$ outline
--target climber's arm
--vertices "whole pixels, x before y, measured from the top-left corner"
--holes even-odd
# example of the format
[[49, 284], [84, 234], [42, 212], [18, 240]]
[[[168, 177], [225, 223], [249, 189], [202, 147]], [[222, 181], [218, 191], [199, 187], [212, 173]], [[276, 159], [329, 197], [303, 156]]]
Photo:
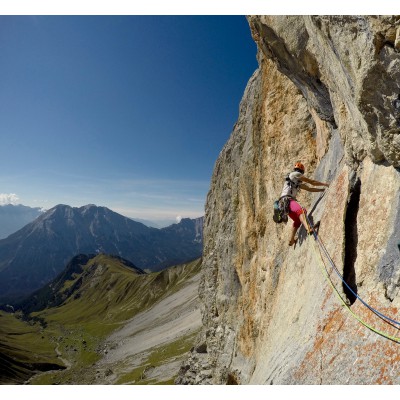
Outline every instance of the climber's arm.
[[300, 184], [300, 188], [310, 192], [322, 192], [326, 189], [321, 189], [313, 188], [303, 184]]
[[[321, 182], [307, 178], [303, 176], [299, 177], [299, 179], [303, 182], [305, 182], [315, 186], [324, 186], [329, 187], [329, 184]], [[319, 189], [318, 191], [320, 191]]]

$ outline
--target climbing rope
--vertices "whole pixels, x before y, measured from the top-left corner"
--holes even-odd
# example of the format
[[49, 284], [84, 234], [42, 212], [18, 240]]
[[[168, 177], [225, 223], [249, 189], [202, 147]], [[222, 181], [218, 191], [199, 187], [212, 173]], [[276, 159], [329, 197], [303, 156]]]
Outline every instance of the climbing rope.
[[[319, 258], [323, 264], [319, 263], [318, 264], [323, 274], [327, 280], [334, 292], [337, 296], [342, 304], [352, 316], [354, 318], [358, 321], [364, 326], [370, 330], [380, 335], [381, 336], [386, 338], [397, 343], [400, 343], [400, 337], [390, 335], [374, 327], [366, 322], [358, 315], [354, 312], [350, 308], [346, 302], [342, 297], [335, 285], [333, 283], [329, 275], [324, 261], [321, 253], [319, 253]], [[315, 246], [312, 246], [315, 254], [318, 257]]]
[[315, 231], [314, 227], [311, 222], [307, 214], [305, 214], [308, 223], [312, 228], [314, 232], [313, 235], [319, 246], [323, 251], [325, 255], [330, 263], [333, 269], [343, 283], [356, 298], [360, 300], [361, 303], [365, 306], [371, 311], [381, 318], [390, 322], [396, 325], [400, 325], [400, 322], [397, 321], [385, 315], [377, 310], [371, 306], [358, 295], [345, 280], [336, 266], [334, 262], [330, 256], [324, 244]]
[[[335, 293], [341, 302], [354, 318], [360, 322], [364, 326], [374, 332], [384, 337], [397, 343], [400, 343], [400, 338], [396, 336], [390, 335], [372, 326], [363, 320], [362, 318], [352, 311], [337, 289], [332, 281], [321, 253], [321, 249], [322, 249], [333, 269], [342, 281], [355, 297], [359, 299], [362, 304], [388, 324], [389, 322], [400, 325], [400, 322], [393, 320], [380, 312], [371, 306], [365, 301], [349, 286], [340, 273], [321, 240], [303, 207], [302, 206], [308, 224], [313, 230], [313, 235], [319, 250], [319, 258], [314, 245], [312, 246], [317, 258], [321, 260], [322, 266], [319, 262], [319, 267]], [[398, 331], [399, 328], [395, 327]]]
[[343, 276], [340, 273], [335, 264], [331, 258], [324, 244], [317, 234], [316, 236], [316, 240], [331, 264], [333, 269], [336, 273], [340, 279], [353, 295], [365, 306], [371, 311], [386, 322], [390, 322], [396, 325], [400, 325], [400, 322], [397, 321], [385, 315], [377, 310], [371, 306], [358, 295], [345, 280]]

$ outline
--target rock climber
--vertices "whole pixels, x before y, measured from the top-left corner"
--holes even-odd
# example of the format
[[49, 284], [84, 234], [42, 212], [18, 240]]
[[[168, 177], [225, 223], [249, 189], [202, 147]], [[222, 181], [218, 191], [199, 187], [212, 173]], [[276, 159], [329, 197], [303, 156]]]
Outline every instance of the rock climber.
[[305, 183], [315, 186], [322, 186], [329, 187], [329, 184], [310, 179], [304, 176], [305, 168], [303, 164], [297, 161], [294, 166], [294, 170], [287, 175], [280, 199], [288, 199], [288, 215], [293, 221], [290, 240], [289, 241], [289, 246], [293, 246], [296, 242], [295, 236], [299, 227], [303, 224], [304, 227], [310, 236], [313, 232], [312, 228], [308, 226], [304, 213], [306, 210], [302, 208], [296, 200], [297, 192], [301, 189], [311, 192], [323, 192], [325, 189], [312, 188], [304, 184]]

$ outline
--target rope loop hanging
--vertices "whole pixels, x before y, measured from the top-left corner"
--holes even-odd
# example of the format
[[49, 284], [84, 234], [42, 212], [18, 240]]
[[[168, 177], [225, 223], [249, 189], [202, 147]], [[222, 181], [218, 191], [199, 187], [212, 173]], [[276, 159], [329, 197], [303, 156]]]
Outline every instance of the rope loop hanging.
[[317, 253], [315, 244], [312, 247], [317, 259], [319, 260], [318, 264], [323, 274], [337, 296], [345, 308], [349, 311], [352, 316], [364, 326], [374, 332], [384, 337], [397, 343], [400, 343], [400, 337], [390, 335], [374, 327], [365, 321], [350, 308], [332, 281], [322, 255], [321, 251], [324, 253], [332, 268], [343, 283], [356, 298], [366, 307], [377, 316], [387, 323], [399, 330], [400, 328], [400, 322], [389, 317], [372, 307], [355, 292], [345, 280], [332, 259], [324, 244], [317, 233], [313, 224], [302, 206], [302, 208], [309, 226], [313, 231], [314, 243], [318, 246], [319, 254]]

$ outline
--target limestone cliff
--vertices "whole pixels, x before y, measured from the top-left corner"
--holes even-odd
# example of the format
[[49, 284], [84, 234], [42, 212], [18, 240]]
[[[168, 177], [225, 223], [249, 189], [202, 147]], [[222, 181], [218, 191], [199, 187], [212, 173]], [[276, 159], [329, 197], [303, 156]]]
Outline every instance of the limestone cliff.
[[380, 319], [350, 294], [332, 272], [332, 280], [354, 314], [350, 313], [338, 300], [321, 271], [321, 263], [315, 241], [300, 230], [297, 248], [288, 248], [289, 225], [276, 225], [272, 219], [272, 202], [280, 196], [284, 178], [297, 160], [306, 165], [306, 176], [331, 183], [322, 199], [319, 194], [301, 193], [298, 199], [308, 210], [314, 222], [320, 221], [319, 235], [340, 272], [360, 297], [391, 318], [400, 320], [400, 254], [397, 245], [400, 240], [400, 212], [399, 208], [400, 164], [400, 17], [332, 16], [249, 16], [248, 20], [253, 37], [258, 46], [259, 67], [249, 81], [241, 103], [239, 117], [231, 136], [217, 160], [207, 201], [204, 231], [203, 279], [199, 289], [203, 305], [203, 331], [198, 343], [183, 366], [177, 383], [251, 384], [353, 384], [400, 383], [400, 345], [366, 328], [353, 315], [391, 336], [400, 336], [400, 331]]

